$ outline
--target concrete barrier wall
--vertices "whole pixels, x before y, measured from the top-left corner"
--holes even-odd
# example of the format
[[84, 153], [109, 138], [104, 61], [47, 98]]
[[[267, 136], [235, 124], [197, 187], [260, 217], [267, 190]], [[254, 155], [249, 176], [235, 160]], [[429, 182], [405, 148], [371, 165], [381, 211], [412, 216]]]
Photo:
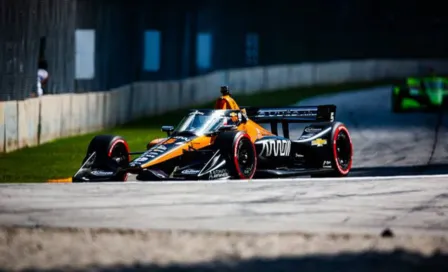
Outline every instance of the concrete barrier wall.
[[18, 141], [19, 137], [19, 133], [18, 125], [19, 127], [18, 108], [18, 101], [8, 101], [4, 103], [3, 107], [4, 113], [5, 126], [4, 133], [4, 140], [5, 152], [9, 152], [15, 150], [19, 148]]
[[6, 152], [5, 151], [5, 126], [6, 128], [5, 121], [5, 109], [4, 111], [5, 104], [4, 102], [0, 102], [0, 153]]
[[448, 74], [448, 62], [428, 60], [359, 60], [357, 61], [336, 61], [328, 63], [292, 65], [283, 65], [267, 67], [259, 67], [213, 72], [207, 75], [176, 81], [138, 82], [108, 91], [77, 94], [49, 95], [39, 98], [34, 98], [21, 101], [0, 102], [0, 153], [13, 151], [21, 148], [35, 146], [60, 138], [88, 133], [115, 126], [145, 116], [156, 115], [210, 101], [217, 97], [220, 84], [228, 84], [235, 94], [251, 94], [256, 92], [273, 90], [280, 88], [310, 86], [321, 84], [379, 80], [387, 78], [402, 78], [409, 75], [417, 75], [430, 66], [435, 68], [438, 73]]

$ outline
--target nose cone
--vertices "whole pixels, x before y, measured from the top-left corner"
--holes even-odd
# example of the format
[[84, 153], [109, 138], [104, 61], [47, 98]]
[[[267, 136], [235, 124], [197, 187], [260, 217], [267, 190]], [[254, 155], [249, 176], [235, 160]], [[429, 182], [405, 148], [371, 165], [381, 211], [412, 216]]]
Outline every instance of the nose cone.
[[186, 142], [189, 142], [193, 137], [174, 136], [167, 139], [153, 146], [144, 153], [139, 157], [132, 161], [130, 165], [131, 167], [135, 167], [139, 166], [143, 168], [151, 166], [157, 164], [175, 157], [182, 154], [182, 148]]
[[139, 157], [132, 161], [130, 165], [132, 167], [141, 167], [145, 164], [149, 163], [149, 162], [162, 156], [175, 146], [171, 144], [167, 144], [161, 143], [150, 148]]

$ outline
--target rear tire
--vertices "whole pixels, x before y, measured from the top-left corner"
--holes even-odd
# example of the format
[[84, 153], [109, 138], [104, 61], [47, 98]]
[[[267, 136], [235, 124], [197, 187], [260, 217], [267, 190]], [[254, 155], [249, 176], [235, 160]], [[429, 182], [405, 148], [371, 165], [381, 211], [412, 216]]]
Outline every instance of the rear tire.
[[345, 125], [341, 123], [336, 123], [333, 129], [331, 139], [331, 144], [332, 158], [331, 160], [333, 168], [329, 172], [313, 174], [312, 177], [344, 177], [348, 175], [352, 167], [353, 159], [353, 146], [349, 132]]
[[[124, 168], [128, 166], [130, 161], [130, 153], [128, 145], [124, 138], [120, 136], [108, 135], [98, 135], [93, 138], [90, 143], [87, 150], [85, 158], [83, 160], [83, 164], [95, 151], [95, 158], [92, 167], [102, 169], [106, 169], [111, 168], [112, 165], [115, 168]], [[124, 172], [120, 172], [112, 177], [110, 180], [113, 181], [126, 181], [127, 179], [128, 173]]]
[[216, 147], [220, 150], [227, 160], [228, 165], [228, 169], [232, 178], [237, 179], [252, 179], [255, 174], [256, 170], [257, 162], [257, 156], [255, 146], [251, 140], [249, 135], [244, 132], [240, 131], [236, 132], [232, 131], [233, 132], [224, 132], [218, 135], [215, 143]]
[[[402, 96], [401, 98], [400, 94], [397, 95], [396, 96], [392, 90], [391, 102], [392, 112], [396, 113], [400, 113], [404, 111], [403, 110], [401, 107], [401, 102]], [[399, 92], [401, 93], [401, 91]]]
[[339, 177], [343, 177], [348, 175], [352, 167], [353, 157], [353, 146], [350, 135], [347, 128], [343, 124], [339, 124], [334, 131], [332, 143], [333, 151], [333, 163], [335, 163], [336, 167], [335, 171], [334, 171], [333, 175]]

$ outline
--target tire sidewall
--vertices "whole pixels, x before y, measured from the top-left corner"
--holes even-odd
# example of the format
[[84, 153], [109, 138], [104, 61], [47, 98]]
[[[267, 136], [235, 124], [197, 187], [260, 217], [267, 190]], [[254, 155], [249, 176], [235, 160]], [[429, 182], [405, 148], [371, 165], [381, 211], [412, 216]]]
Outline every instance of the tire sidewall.
[[[219, 150], [224, 157], [226, 161], [226, 167], [232, 179], [252, 179], [256, 172], [257, 160], [257, 156], [255, 146], [252, 141], [250, 137], [246, 132], [242, 131], [227, 131], [225, 132], [221, 132], [216, 138], [214, 142], [215, 148]], [[251, 172], [247, 175], [243, 174], [240, 168], [238, 161], [238, 146], [241, 142], [247, 140], [250, 145], [253, 152], [253, 168]]]
[[[335, 125], [333, 130], [331, 144], [332, 142], [332, 160], [334, 164], [334, 169], [335, 173], [339, 176], [347, 176], [349, 173], [352, 167], [353, 163], [353, 145], [351, 137], [349, 132], [347, 128], [344, 124], [340, 123], [335, 124]], [[338, 159], [337, 150], [337, 144], [336, 146], [338, 136], [341, 132], [345, 132], [348, 138], [349, 143], [350, 147], [350, 159], [348, 167], [344, 170], [340, 164]]]
[[[83, 164], [89, 156], [94, 152], [96, 152], [96, 156], [95, 161], [99, 161], [112, 159], [111, 155], [114, 149], [119, 145], [123, 145], [125, 148], [128, 154], [126, 163], [129, 164], [130, 160], [131, 160], [130, 151], [128, 144], [125, 139], [120, 136], [106, 135], [98, 135], [100, 136], [95, 136], [89, 144], [86, 156], [83, 161]], [[123, 172], [125, 173], [120, 173], [111, 178], [115, 181], [126, 181], [128, 177], [128, 172]]]
[[[129, 164], [130, 160], [131, 160], [130, 151], [128, 144], [124, 139], [120, 137], [116, 137], [113, 141], [110, 142], [108, 150], [108, 157], [109, 159], [113, 158], [111, 156], [114, 149], [116, 147], [119, 145], [123, 145], [125, 148], [128, 154], [126, 164]], [[123, 172], [116, 175], [115, 176], [116, 179], [120, 181], [127, 181], [128, 177], [129, 174], [127, 172]]]
[[[247, 133], [241, 132], [236, 134], [233, 142], [232, 151], [232, 155], [231, 159], [232, 161], [232, 165], [235, 171], [235, 177], [239, 179], [252, 179], [255, 174], [256, 170], [257, 162], [257, 156], [255, 147], [251, 140], [249, 135]], [[251, 168], [249, 173], [243, 173], [239, 164], [238, 159], [238, 151], [239, 145], [245, 143], [249, 144], [252, 152], [253, 156], [252, 158], [253, 162], [252, 168]]]

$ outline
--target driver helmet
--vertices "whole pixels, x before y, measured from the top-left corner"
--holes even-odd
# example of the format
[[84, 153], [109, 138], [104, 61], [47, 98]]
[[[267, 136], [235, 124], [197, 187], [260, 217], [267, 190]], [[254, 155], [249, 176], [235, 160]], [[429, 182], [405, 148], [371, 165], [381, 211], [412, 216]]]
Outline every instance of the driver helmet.
[[229, 96], [231, 95], [229, 87], [226, 85], [222, 86], [221, 85], [220, 91], [223, 96], [225, 95], [229, 95]]

